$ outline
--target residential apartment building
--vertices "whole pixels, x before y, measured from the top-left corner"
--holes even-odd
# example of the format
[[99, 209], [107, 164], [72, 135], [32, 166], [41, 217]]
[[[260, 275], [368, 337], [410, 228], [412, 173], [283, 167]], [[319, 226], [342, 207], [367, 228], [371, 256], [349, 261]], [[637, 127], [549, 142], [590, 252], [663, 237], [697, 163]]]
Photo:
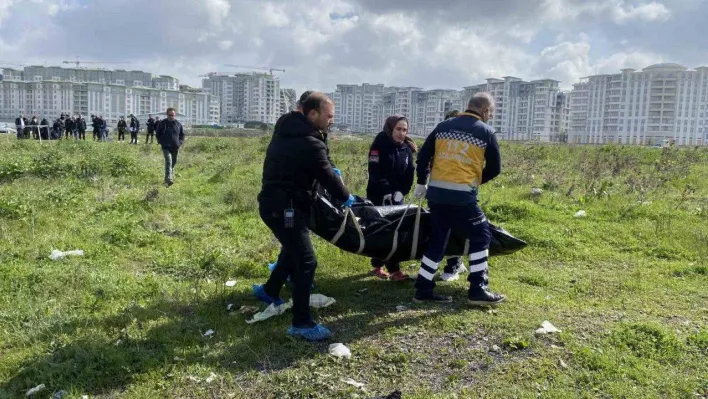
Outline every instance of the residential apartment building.
[[279, 113], [282, 115], [293, 111], [297, 109], [297, 103], [298, 99], [296, 93], [294, 89], [280, 89], [280, 109]]
[[564, 93], [560, 89], [558, 81], [547, 79], [538, 80], [527, 82], [519, 78], [507, 76], [501, 79], [491, 78], [484, 84], [464, 88], [464, 98], [471, 98], [475, 93], [485, 91], [490, 93], [495, 101], [495, 108], [489, 123], [495, 130], [500, 139], [511, 140], [551, 142], [558, 141], [565, 141], [568, 133], [569, 99], [568, 93]]
[[329, 95], [335, 103], [335, 128], [361, 133], [376, 133], [382, 130], [385, 120], [389, 115], [400, 114], [405, 115], [409, 121], [409, 133], [419, 135], [427, 135], [440, 121], [444, 120], [444, 115], [452, 109], [461, 109], [462, 92], [453, 90], [433, 90], [427, 91], [417, 87], [386, 87], [381, 84], [364, 84], [360, 85], [337, 85], [337, 90]]
[[355, 132], [379, 132], [383, 125], [379, 112], [378, 105], [381, 101], [385, 91], [384, 85], [380, 84], [373, 85], [365, 83], [361, 85], [347, 85], [343, 84], [337, 85], [337, 90], [329, 95], [335, 104], [335, 127], [344, 130], [349, 130]]
[[387, 116], [395, 114], [405, 115], [409, 121], [409, 134], [427, 136], [444, 118], [446, 114], [452, 110], [465, 111], [469, 100], [475, 93], [483, 91], [489, 92], [495, 98], [495, 110], [489, 122], [501, 139], [533, 141], [565, 141], [567, 137], [569, 106], [569, 95], [560, 91], [559, 82], [547, 79], [527, 82], [515, 77], [506, 77], [502, 79], [489, 79], [484, 84], [466, 87], [462, 90], [424, 90], [418, 87], [386, 87], [382, 85], [338, 85], [336, 91], [330, 95], [335, 102], [335, 126], [341, 129], [365, 133], [380, 132]]
[[590, 76], [575, 84], [571, 96], [570, 131], [569, 142], [598, 144], [609, 143], [649, 145], [661, 144], [670, 139], [679, 145], [708, 145], [708, 67], [702, 67], [692, 70], [678, 64], [664, 63], [649, 66], [639, 71], [625, 69], [617, 74]]
[[279, 78], [267, 73], [251, 73], [225, 74], [211, 73], [202, 82], [202, 87], [220, 99], [221, 107], [220, 114], [222, 123], [252, 122], [253, 121], [274, 124], [282, 114], [283, 108], [283, 101]]
[[30, 66], [21, 70], [3, 69], [3, 78], [0, 82], [0, 120], [13, 120], [21, 113], [27, 116], [36, 115], [41, 118], [46, 117], [51, 120], [62, 114], [103, 115], [109, 124], [114, 125], [120, 117], [130, 115], [163, 114], [168, 107], [176, 108], [184, 125], [218, 123], [213, 118], [213, 113], [210, 109], [214, 103], [212, 96], [204, 91], [179, 85], [178, 79], [167, 76], [154, 76], [148, 72], [136, 71]]

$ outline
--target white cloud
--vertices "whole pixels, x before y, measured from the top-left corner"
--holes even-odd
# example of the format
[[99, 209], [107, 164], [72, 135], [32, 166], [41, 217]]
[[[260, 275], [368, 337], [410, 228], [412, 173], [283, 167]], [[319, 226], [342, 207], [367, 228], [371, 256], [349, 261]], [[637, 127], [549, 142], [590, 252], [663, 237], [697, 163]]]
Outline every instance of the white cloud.
[[[0, 0], [0, 49], [5, 60], [55, 64], [77, 55], [89, 61], [111, 60], [131, 62], [130, 68], [173, 75], [186, 84], [200, 85], [199, 74], [223, 70], [222, 64], [273, 66], [285, 69], [282, 80], [285, 87], [333, 90], [337, 83], [379, 83], [437, 88], [455, 88], [483, 82], [485, 78], [512, 75], [527, 79], [548, 77], [560, 80], [567, 87], [586, 74], [615, 71], [624, 66], [639, 68], [663, 59], [696, 65], [708, 62], [700, 59], [708, 50], [697, 38], [693, 50], [684, 52], [668, 37], [657, 34], [679, 28], [704, 5], [697, 0], [635, 1], [609, 0], [479, 0], [441, 0], [434, 2], [423, 0], [273, 0], [257, 2], [250, 0], [93, 0], [89, 2], [73, 0]], [[64, 10], [70, 8], [73, 21], [86, 21], [99, 15], [123, 15], [128, 4], [141, 12], [132, 13], [129, 18], [105, 18], [91, 28], [90, 34], [67, 24]], [[22, 30], [13, 28], [18, 24], [25, 26]], [[684, 54], [682, 58], [674, 58], [672, 54]]]

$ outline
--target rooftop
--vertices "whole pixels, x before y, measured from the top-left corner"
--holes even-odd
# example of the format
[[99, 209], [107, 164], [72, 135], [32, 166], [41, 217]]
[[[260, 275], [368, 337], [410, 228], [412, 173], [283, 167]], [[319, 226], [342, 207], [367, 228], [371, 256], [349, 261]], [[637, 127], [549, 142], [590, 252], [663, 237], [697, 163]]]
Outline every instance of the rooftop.
[[660, 70], [671, 71], [684, 71], [688, 69], [688, 68], [679, 64], [673, 63], [659, 63], [647, 67], [642, 70], [645, 71], [656, 71]]

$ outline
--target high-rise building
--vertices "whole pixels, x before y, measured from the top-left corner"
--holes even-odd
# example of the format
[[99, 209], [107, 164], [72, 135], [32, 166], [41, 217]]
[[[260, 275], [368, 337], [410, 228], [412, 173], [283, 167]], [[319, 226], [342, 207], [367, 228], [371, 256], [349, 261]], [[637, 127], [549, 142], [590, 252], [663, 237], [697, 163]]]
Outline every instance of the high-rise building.
[[280, 109], [279, 113], [282, 115], [293, 111], [297, 109], [297, 103], [298, 99], [296, 93], [294, 89], [280, 89]]
[[380, 122], [381, 117], [378, 113], [377, 105], [381, 100], [384, 90], [384, 85], [381, 84], [373, 85], [365, 83], [361, 85], [337, 85], [337, 90], [330, 95], [335, 104], [335, 127], [344, 130], [350, 130], [356, 132], [379, 132], [382, 126]]
[[598, 144], [607, 143], [653, 145], [661, 144], [670, 139], [679, 145], [708, 145], [708, 67], [702, 67], [692, 70], [677, 64], [663, 63], [649, 66], [640, 71], [625, 68], [619, 74], [596, 75], [581, 79], [573, 88], [570, 97], [570, 118], [569, 141], [573, 143], [587, 143]]
[[475, 93], [484, 91], [488, 92], [494, 97], [495, 107], [489, 123], [495, 130], [500, 139], [549, 142], [554, 141], [565, 141], [567, 134], [567, 124], [569, 108], [568, 95], [560, 90], [558, 81], [547, 79], [538, 80], [527, 82], [515, 77], [505, 77], [501, 79], [489, 78], [486, 84], [465, 87], [464, 97], [470, 99]]
[[3, 69], [3, 78], [0, 82], [0, 120], [14, 120], [20, 113], [51, 119], [56, 118], [61, 114], [103, 115], [109, 124], [115, 124], [119, 118], [130, 114], [141, 115], [164, 113], [168, 107], [176, 108], [184, 125], [217, 123], [212, 117], [213, 113], [209, 111], [214, 101], [211, 95], [201, 90], [179, 85], [178, 79], [167, 76], [154, 77], [151, 73], [137, 71], [29, 66], [21, 70]]
[[221, 123], [251, 122], [253, 121], [274, 124], [282, 113], [281, 94], [279, 78], [267, 73], [242, 73], [231, 75], [213, 73], [202, 81], [202, 87], [206, 89], [211, 93], [219, 97], [221, 104]]

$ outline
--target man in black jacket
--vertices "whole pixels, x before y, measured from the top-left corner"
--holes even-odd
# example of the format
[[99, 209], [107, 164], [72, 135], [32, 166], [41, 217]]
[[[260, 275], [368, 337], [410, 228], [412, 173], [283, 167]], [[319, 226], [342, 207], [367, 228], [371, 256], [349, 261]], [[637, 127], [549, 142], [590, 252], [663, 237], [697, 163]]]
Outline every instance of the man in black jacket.
[[85, 118], [83, 118], [81, 114], [79, 114], [76, 120], [77, 129], [79, 134], [79, 139], [82, 140], [86, 141], [85, 131], [86, 133], [87, 126]]
[[265, 285], [253, 285], [253, 292], [258, 299], [269, 304], [281, 304], [280, 291], [287, 278], [292, 275], [293, 317], [292, 325], [288, 330], [287, 334], [312, 341], [326, 340], [333, 335], [330, 331], [312, 320], [309, 307], [309, 300], [317, 262], [309, 236], [308, 221], [310, 210], [320, 184], [338, 201], [342, 202], [344, 206], [351, 206], [354, 198], [334, 171], [327, 155], [327, 149], [322, 132], [333, 123], [334, 104], [324, 93], [312, 93], [303, 104], [302, 112], [291, 112], [280, 119], [267, 150], [263, 168], [262, 189], [258, 197], [260, 217], [280, 242], [282, 247], [275, 267]]
[[125, 132], [127, 127], [127, 123], [123, 117], [121, 117], [118, 122], [117, 124], [118, 134], [118, 142], [126, 140], [125, 139]]
[[42, 140], [48, 140], [50, 136], [49, 135], [49, 123], [47, 119], [43, 118], [40, 123], [41, 127], [42, 125], [40, 132], [40, 136]]
[[147, 131], [145, 144], [148, 144], [148, 139], [152, 145], [155, 130], [156, 122], [152, 115], [149, 115], [149, 120], [148, 118], [146, 125], [147, 127]]
[[24, 118], [22, 114], [20, 114], [18, 118], [17, 117], [15, 121], [16, 129], [16, 133], [17, 139], [19, 139], [23, 138], [25, 125], [24, 122]]
[[72, 117], [68, 116], [67, 116], [65, 120], [65, 139], [69, 139], [69, 134], [73, 134], [74, 126], [74, 122]]
[[131, 135], [131, 140], [130, 144], [138, 144], [138, 134], [140, 127], [140, 123], [138, 119], [133, 115], [131, 115], [130, 129]]
[[174, 183], [174, 168], [176, 164], [179, 150], [185, 139], [184, 130], [182, 124], [175, 119], [177, 111], [173, 108], [168, 108], [166, 112], [167, 118], [161, 121], [156, 128], [156, 137], [158, 142], [162, 147], [165, 163], [165, 177], [164, 184], [169, 187]]

